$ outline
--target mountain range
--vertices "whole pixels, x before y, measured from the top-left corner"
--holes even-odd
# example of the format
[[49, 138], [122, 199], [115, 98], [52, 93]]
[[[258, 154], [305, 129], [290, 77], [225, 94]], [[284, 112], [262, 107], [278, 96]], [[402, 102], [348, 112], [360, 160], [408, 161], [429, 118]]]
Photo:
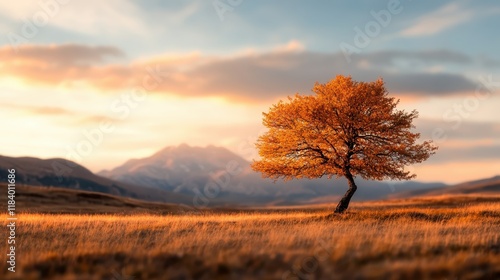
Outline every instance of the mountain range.
[[[262, 178], [261, 174], [257, 173], [250, 168], [250, 162], [225, 148], [212, 146], [203, 147], [193, 147], [183, 144], [176, 147], [168, 147], [146, 158], [128, 160], [122, 165], [111, 170], [100, 171], [99, 175], [118, 181], [138, 185], [147, 186], [181, 194], [194, 196], [209, 202], [216, 201], [242, 205], [265, 204], [294, 204], [316, 202], [329, 202], [337, 200], [346, 190], [347, 184], [344, 179], [317, 179], [313, 180], [303, 179], [285, 182]], [[439, 188], [446, 185], [439, 183], [432, 183], [404, 182], [395, 184], [374, 181], [358, 180], [359, 189], [355, 196], [355, 200], [380, 199], [397, 192], [421, 189]]]
[[[82, 166], [64, 159], [42, 159], [27, 157], [16, 158], [0, 156], [0, 176], [6, 177], [8, 168], [16, 168], [18, 183], [27, 185], [60, 187], [64, 188], [98, 192], [144, 200], [182, 204], [198, 207], [229, 205], [247, 206], [262, 205], [290, 205], [314, 203], [335, 203], [347, 188], [347, 182], [342, 178], [323, 178], [311, 180], [303, 179], [284, 182], [264, 178], [250, 168], [250, 162], [225, 148], [212, 146], [202, 147], [194, 147], [183, 144], [178, 146], [167, 147], [148, 157], [130, 160], [112, 170], [104, 170], [95, 174]], [[356, 178], [358, 189], [353, 200], [372, 200], [393, 197], [402, 197], [448, 193], [457, 193], [499, 191], [500, 176], [489, 179], [450, 186], [440, 183], [422, 183], [414, 181], [394, 182], [369, 181]]]
[[96, 175], [86, 168], [71, 161], [57, 158], [53, 159], [42, 159], [30, 157], [20, 157], [16, 158], [12, 157], [0, 156], [0, 178], [7, 178], [8, 173], [7, 169], [16, 169], [16, 183], [21, 185], [56, 187], [104, 193], [145, 200], [161, 202], [190, 203], [190, 198], [179, 194], [145, 186], [139, 186], [122, 182], [115, 181]]

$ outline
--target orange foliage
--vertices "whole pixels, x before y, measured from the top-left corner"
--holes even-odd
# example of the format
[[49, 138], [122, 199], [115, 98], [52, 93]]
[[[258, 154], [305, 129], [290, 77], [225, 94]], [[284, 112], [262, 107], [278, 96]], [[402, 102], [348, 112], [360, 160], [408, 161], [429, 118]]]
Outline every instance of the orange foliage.
[[410, 179], [416, 175], [404, 170], [404, 166], [424, 161], [438, 148], [429, 141], [417, 143], [420, 134], [412, 132], [412, 122], [418, 115], [417, 111], [407, 112], [396, 109], [399, 101], [389, 96], [382, 79], [371, 82], [356, 82], [350, 77], [338, 76], [325, 84], [316, 84], [313, 89], [314, 95], [303, 95], [297, 94], [293, 97], [289, 97], [287, 102], [281, 101], [271, 107], [268, 113], [264, 113], [263, 123], [269, 130], [257, 140], [257, 146], [261, 159], [253, 162], [252, 169], [262, 172], [264, 176], [276, 179], [309, 178], [340, 176], [352, 177], [358, 175], [365, 179], [381, 180], [386, 179]]

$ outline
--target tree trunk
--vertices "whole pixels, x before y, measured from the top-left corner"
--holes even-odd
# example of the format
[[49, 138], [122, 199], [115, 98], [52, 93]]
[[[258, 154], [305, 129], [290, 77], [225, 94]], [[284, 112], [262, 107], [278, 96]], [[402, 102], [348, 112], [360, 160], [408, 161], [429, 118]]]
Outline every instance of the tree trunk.
[[357, 189], [353, 176], [350, 174], [345, 175], [348, 181], [349, 187], [349, 188], [343, 197], [338, 204], [334, 212], [335, 213], [343, 213], [348, 207], [351, 199]]

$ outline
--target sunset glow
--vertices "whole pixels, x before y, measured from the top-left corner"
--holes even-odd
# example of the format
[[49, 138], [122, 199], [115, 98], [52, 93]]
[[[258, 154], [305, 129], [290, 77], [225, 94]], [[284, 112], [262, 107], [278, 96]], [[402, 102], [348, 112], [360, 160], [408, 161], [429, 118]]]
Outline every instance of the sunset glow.
[[[94, 171], [113, 168], [130, 159], [148, 156], [165, 147], [185, 143], [194, 146], [224, 146], [250, 160], [256, 155], [247, 148], [263, 130], [261, 113], [272, 104], [297, 92], [308, 94], [316, 81], [322, 83], [340, 74], [367, 81], [383, 78], [391, 95], [401, 99], [401, 108], [420, 111], [416, 129], [424, 139], [434, 140], [440, 147], [436, 155], [427, 162], [414, 167], [419, 170], [417, 180], [453, 183], [496, 175], [500, 166], [500, 121], [498, 113], [500, 102], [500, 61], [497, 31], [500, 9], [489, 9], [485, 3], [459, 2], [423, 4], [401, 1], [400, 12], [393, 14], [389, 24], [354, 54], [346, 54], [341, 43], [355, 45], [357, 25], [363, 31], [371, 10], [379, 11], [387, 5], [368, 2], [366, 10], [354, 10], [354, 4], [322, 2], [314, 4], [286, 5], [289, 12], [281, 13], [283, 2], [270, 3], [262, 6], [247, 0], [221, 16], [210, 1], [172, 1], [167, 4], [155, 1], [144, 4], [128, 1], [85, 2], [99, 4], [98, 12], [93, 5], [73, 1], [55, 7], [42, 26], [33, 21], [37, 13], [47, 13], [42, 6], [27, 5], [22, 2], [0, 4], [0, 29], [5, 36], [0, 37], [0, 93], [2, 109], [0, 113], [4, 130], [0, 154], [8, 156], [28, 156], [46, 158], [66, 158], [75, 160]], [[109, 131], [102, 131], [102, 138], [76, 158], [70, 156], [88, 136], [103, 126]], [[442, 170], [453, 170], [453, 176], [443, 176]], [[428, 6], [434, 13], [423, 13], [423, 6]], [[329, 21], [334, 18], [343, 21], [341, 26]]]

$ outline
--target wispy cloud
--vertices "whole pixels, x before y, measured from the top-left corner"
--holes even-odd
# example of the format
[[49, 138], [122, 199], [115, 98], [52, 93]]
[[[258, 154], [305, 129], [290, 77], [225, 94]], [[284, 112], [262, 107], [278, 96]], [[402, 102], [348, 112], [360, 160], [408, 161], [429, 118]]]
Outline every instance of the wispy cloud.
[[39, 116], [70, 116], [75, 113], [62, 107], [48, 106], [37, 106], [25, 104], [5, 103], [0, 103], [0, 106], [9, 110], [21, 111], [22, 112]]
[[101, 34], [105, 35], [123, 33], [140, 34], [147, 31], [148, 29], [142, 20], [140, 7], [131, 1], [111, 0], [107, 1], [89, 0], [84, 2], [78, 1], [64, 1], [64, 4], [58, 4], [59, 2], [46, 1], [32, 2], [19, 1], [14, 3], [0, 2], [0, 14], [14, 21], [20, 22], [12, 27], [18, 28], [11, 31], [15, 32], [19, 32], [24, 20], [31, 20], [39, 14], [45, 13], [48, 19], [46, 23], [50, 26], [69, 31], [92, 35]]
[[63, 44], [59, 45], [54, 44], [50, 45], [23, 45], [16, 54], [14, 53], [6, 47], [0, 48], [0, 61], [16, 61], [17, 64], [29, 64], [44, 61], [48, 63], [52, 66], [91, 65], [92, 64], [105, 62], [111, 58], [119, 58], [124, 57], [124, 53], [119, 48], [108, 46], [94, 46], [75, 44]]
[[58, 107], [30, 107], [29, 109], [33, 114], [40, 115], [70, 115], [73, 114], [69, 111], [65, 109]]
[[25, 114], [39, 118], [41, 117], [45, 118], [52, 118], [61, 120], [61, 122], [71, 126], [78, 125], [91, 125], [100, 124], [101, 122], [120, 123], [124, 121], [122, 120], [101, 114], [93, 114], [88, 112], [72, 110], [67, 108], [51, 106], [36, 106], [25, 104], [4, 103], [0, 103], [1, 106], [9, 110], [18, 111]]
[[456, 3], [451, 3], [446, 5], [445, 5], [436, 11], [429, 13], [419, 18], [409, 27], [401, 31], [400, 35], [407, 37], [425, 36], [437, 34], [445, 30], [456, 26], [469, 20], [474, 16], [474, 12], [472, 10], [468, 10]]
[[[352, 63], [347, 63], [341, 53], [318, 53], [305, 51], [299, 42], [294, 42], [262, 52], [242, 53], [238, 55], [216, 56], [208, 56], [197, 53], [177, 54], [173, 56], [161, 55], [133, 61], [128, 64], [108, 62], [110, 58], [124, 56], [120, 50], [112, 47], [91, 47], [83, 45], [56, 45], [48, 46], [40, 45], [20, 46], [18, 55], [12, 57], [10, 48], [0, 48], [0, 74], [21, 79], [28, 83], [55, 86], [87, 85], [101, 91], [115, 91], [126, 90], [143, 83], [145, 73], [154, 72], [163, 79], [153, 92], [188, 97], [222, 97], [226, 99], [252, 101], [273, 100], [298, 92], [307, 93], [316, 81], [325, 82], [338, 74], [351, 75], [356, 79], [373, 80], [381, 76], [386, 80], [389, 90], [399, 95], [425, 96], [432, 95], [439, 96], [466, 93], [474, 90], [476, 84], [460, 74], [443, 72], [429, 73], [429, 67], [448, 63], [466, 65], [472, 63], [472, 59], [464, 54], [442, 50], [416, 52], [404, 51], [389, 51], [361, 54], [354, 57]], [[400, 67], [400, 71], [392, 71], [400, 62], [406, 62], [410, 68], [405, 70]], [[155, 80], [148, 80], [149, 84]]]

